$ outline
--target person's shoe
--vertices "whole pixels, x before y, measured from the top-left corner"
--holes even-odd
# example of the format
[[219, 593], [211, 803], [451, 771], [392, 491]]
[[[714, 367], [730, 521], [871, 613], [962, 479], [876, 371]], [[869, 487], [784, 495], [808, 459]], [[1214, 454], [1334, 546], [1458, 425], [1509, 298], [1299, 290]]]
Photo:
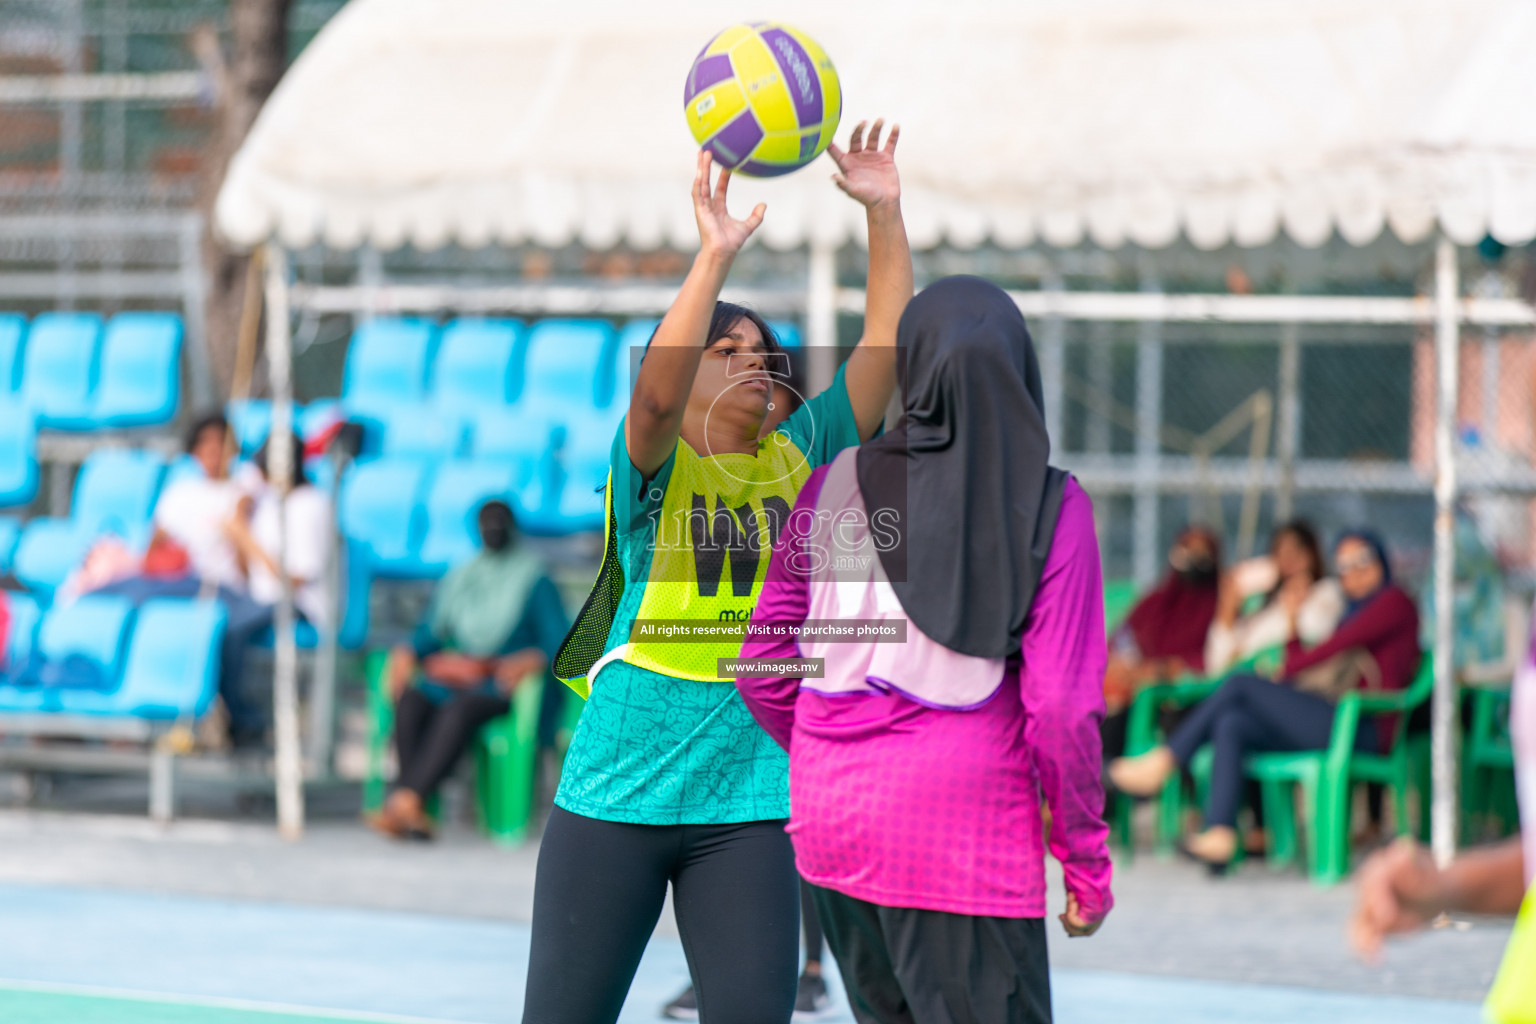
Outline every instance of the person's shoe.
[[1217, 876], [1225, 874], [1235, 856], [1237, 848], [1237, 835], [1234, 828], [1223, 826], [1212, 826], [1192, 836], [1178, 847], [1182, 854], [1206, 866], [1212, 875]]
[[694, 987], [690, 984], [687, 988], [662, 1009], [662, 1017], [675, 1020], [699, 1020], [698, 1004]]
[[818, 974], [802, 973], [799, 977], [792, 1021], [815, 1021], [826, 1015], [831, 1007], [827, 986], [823, 977]]
[[1149, 797], [1159, 793], [1177, 768], [1177, 764], [1170, 750], [1165, 746], [1160, 746], [1143, 754], [1131, 757], [1116, 758], [1110, 762], [1107, 771], [1111, 785], [1120, 792], [1133, 797]]

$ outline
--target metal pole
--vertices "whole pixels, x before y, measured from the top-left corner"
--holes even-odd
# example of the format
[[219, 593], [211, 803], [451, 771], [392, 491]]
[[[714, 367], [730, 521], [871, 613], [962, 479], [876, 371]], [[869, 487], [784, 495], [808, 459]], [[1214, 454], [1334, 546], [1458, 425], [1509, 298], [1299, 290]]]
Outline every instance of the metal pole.
[[[1045, 415], [1047, 434], [1051, 442], [1053, 454], [1063, 451], [1065, 442], [1063, 431], [1065, 397], [1064, 390], [1065, 355], [1065, 320], [1059, 315], [1049, 315], [1043, 318], [1039, 350], [1039, 360], [1045, 404]], [[1042, 281], [1046, 290], [1060, 291], [1063, 287], [1060, 275], [1052, 270]]]
[[1275, 507], [1276, 520], [1282, 522], [1294, 517], [1295, 465], [1299, 449], [1301, 411], [1299, 397], [1300, 375], [1300, 355], [1299, 326], [1293, 323], [1282, 325], [1279, 348], [1277, 457], [1280, 469], [1280, 485], [1277, 491]]
[[291, 439], [294, 431], [289, 326], [287, 254], [279, 244], [267, 243], [265, 256], [267, 333], [266, 348], [273, 399], [269, 446], [269, 484], [281, 502], [278, 517], [278, 548], [275, 559], [279, 567], [280, 594], [274, 613], [275, 658], [274, 663], [275, 782], [279, 832], [285, 839], [296, 840], [302, 837], [304, 822], [303, 781], [297, 691], [297, 653], [292, 589], [286, 571], [286, 499], [293, 476]]
[[1436, 245], [1435, 292], [1437, 373], [1434, 548], [1435, 640], [1433, 655], [1435, 681], [1432, 711], [1433, 808], [1431, 837], [1434, 859], [1442, 867], [1448, 865], [1456, 853], [1458, 813], [1457, 794], [1458, 721], [1454, 669], [1454, 513], [1457, 485], [1454, 445], [1459, 384], [1459, 330], [1457, 304], [1459, 287], [1455, 245], [1443, 234]]
[[808, 396], [819, 394], [831, 384], [838, 366], [837, 355], [836, 248], [826, 242], [812, 242], [809, 247], [806, 310]]
[[201, 259], [202, 218], [200, 214], [190, 213], [184, 216], [179, 232], [179, 253], [183, 316], [186, 329], [183, 343], [188, 371], [188, 383], [194, 408], [205, 409], [216, 403], [215, 390], [209, 361], [205, 297], [205, 281]]
[[[313, 671], [310, 694], [308, 750], [306, 760], [311, 777], [330, 777], [333, 762], [338, 655], [338, 632], [345, 606], [343, 592], [347, 575], [343, 570], [343, 561], [347, 556], [344, 539], [334, 518], [338, 499], [338, 486], [345, 464], [344, 458], [338, 449], [327, 454], [333, 466], [329, 491], [332, 520], [330, 527], [331, 553], [325, 569], [328, 620], [319, 630], [319, 645]], [[361, 597], [348, 593], [345, 600], [366, 600], [366, 594]]]
[[[1163, 385], [1164, 347], [1161, 322], [1149, 320], [1138, 323], [1136, 331], [1137, 364], [1136, 419], [1137, 428], [1135, 441], [1137, 481], [1133, 503], [1133, 544], [1134, 576], [1139, 581], [1149, 581], [1155, 576], [1158, 562], [1160, 497], [1156, 486], [1161, 450], [1161, 430], [1163, 414]], [[1140, 289], [1144, 292], [1156, 292], [1161, 288], [1154, 277], [1145, 276]]]

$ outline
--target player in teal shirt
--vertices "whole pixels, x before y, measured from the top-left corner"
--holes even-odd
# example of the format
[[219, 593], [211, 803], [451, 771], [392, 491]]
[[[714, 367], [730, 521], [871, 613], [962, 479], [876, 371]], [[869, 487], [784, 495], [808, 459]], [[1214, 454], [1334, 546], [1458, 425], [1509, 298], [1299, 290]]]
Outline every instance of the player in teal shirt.
[[702, 244], [681, 290], [649, 344], [611, 460], [609, 529], [603, 573], [556, 662], [556, 674], [590, 691], [540, 849], [524, 1024], [599, 1024], [616, 1020], [670, 886], [703, 1020], [787, 1023], [794, 1006], [798, 960], [799, 884], [785, 827], [788, 810], [787, 760], [750, 717], [730, 680], [717, 677], [715, 654], [735, 656], [733, 645], [659, 644], [630, 636], [635, 619], [746, 620], [752, 609], [771, 544], [811, 469], [878, 431], [896, 384], [895, 328], [914, 288], [894, 158], [895, 128], [882, 148], [877, 121], [865, 146], [863, 123], [854, 129], [846, 152], [831, 146], [838, 186], [867, 209], [870, 255], [864, 336], [830, 388], [806, 403], [775, 430], [765, 431], [781, 348], [759, 315], [717, 301], [735, 255], [766, 215], [761, 204], [743, 221], [727, 213], [728, 170], [711, 186], [711, 157], [701, 152], [692, 196]]

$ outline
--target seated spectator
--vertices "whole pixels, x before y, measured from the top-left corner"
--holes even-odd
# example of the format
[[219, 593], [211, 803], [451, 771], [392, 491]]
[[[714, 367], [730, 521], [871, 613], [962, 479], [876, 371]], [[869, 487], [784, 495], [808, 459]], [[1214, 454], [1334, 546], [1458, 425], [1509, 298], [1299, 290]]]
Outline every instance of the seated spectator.
[[330, 621], [332, 604], [325, 577], [334, 545], [335, 526], [330, 496], [309, 481], [303, 467], [304, 442], [295, 435], [292, 440], [292, 483], [286, 496], [280, 497], [272, 484], [268, 461], [270, 445], [264, 444], [255, 457], [265, 487], [255, 502], [248, 521], [244, 514], [235, 514], [225, 522], [226, 533], [235, 548], [248, 577], [250, 599], [269, 608], [279, 601], [282, 586], [278, 572], [279, 508], [284, 509], [286, 534], [282, 539], [286, 552], [284, 560], [298, 616], [319, 628]]
[[1213, 531], [1201, 526], [1190, 526], [1180, 533], [1169, 553], [1169, 571], [1163, 580], [1134, 606], [1123, 625], [1109, 637], [1109, 657], [1104, 680], [1106, 715], [1102, 730], [1105, 757], [1113, 757], [1124, 751], [1126, 710], [1141, 685], [1203, 670], [1207, 633], [1216, 611], [1220, 576], [1220, 543]]
[[233, 438], [224, 416], [214, 412], [197, 420], [188, 432], [186, 448], [196, 468], [176, 477], [163, 489], [154, 513], [155, 530], [139, 573], [98, 588], [92, 592], [125, 596], [136, 603], [158, 597], [216, 596], [226, 608], [226, 626], [222, 644], [219, 689], [229, 720], [229, 738], [235, 747], [259, 746], [266, 740], [266, 716], [260, 704], [249, 699], [243, 690], [246, 650], [253, 638], [271, 624], [272, 607], [251, 600], [239, 553], [226, 526], [249, 505], [248, 489], [228, 477]]
[[[1392, 581], [1386, 550], [1375, 534], [1363, 530], [1344, 534], [1335, 548], [1335, 565], [1347, 605], [1338, 627], [1326, 641], [1307, 649], [1299, 638], [1299, 609], [1289, 616], [1285, 660], [1277, 681], [1246, 674], [1234, 675], [1189, 714], [1163, 745], [1137, 757], [1116, 759], [1109, 764], [1109, 778], [1118, 790], [1133, 796], [1148, 796], [1159, 791], [1174, 771], [1187, 766], [1197, 750], [1209, 742], [1215, 748], [1205, 812], [1205, 830], [1185, 843], [1185, 852], [1220, 873], [1233, 859], [1237, 842], [1235, 823], [1244, 786], [1243, 758], [1257, 752], [1319, 750], [1329, 745], [1337, 700], [1354, 689], [1405, 689], [1420, 661], [1417, 612], [1413, 600]], [[1380, 749], [1389, 732], [1370, 720], [1362, 720], [1355, 741], [1358, 750]]]
[[184, 554], [184, 567], [194, 576], [213, 585], [244, 591], [247, 585], [237, 552], [223, 525], [234, 516], [245, 493], [230, 477], [229, 470], [233, 448], [231, 429], [224, 415], [214, 412], [198, 419], [187, 433], [186, 450], [197, 470], [174, 475], [162, 492], [153, 513], [154, 533], [150, 545], [151, 557], [166, 557], [156, 551], [173, 545]]
[[[1262, 652], [1282, 646], [1289, 638], [1289, 622], [1294, 615], [1299, 639], [1307, 646], [1318, 644], [1333, 632], [1344, 611], [1344, 597], [1337, 582], [1326, 576], [1322, 552], [1315, 531], [1304, 521], [1296, 520], [1278, 527], [1271, 536], [1270, 555], [1241, 562], [1222, 577], [1215, 616], [1205, 641], [1204, 672], [1211, 678]], [[1246, 602], [1263, 594], [1262, 604], [1246, 615], [1241, 612]]]
[[449, 571], [440, 585], [427, 619], [419, 628], [413, 644], [395, 648], [387, 665], [387, 681], [395, 701], [395, 739], [399, 766], [396, 785], [380, 813], [369, 819], [374, 828], [391, 837], [430, 838], [433, 829], [424, 805], [486, 722], [510, 712], [512, 692], [521, 685], [544, 685], [547, 706], [558, 707], [553, 697], [564, 689], [547, 670], [569, 626], [556, 589], [538, 556], [516, 544], [515, 521], [509, 505], [495, 499], [482, 505], [477, 520], [483, 549], [468, 562]]

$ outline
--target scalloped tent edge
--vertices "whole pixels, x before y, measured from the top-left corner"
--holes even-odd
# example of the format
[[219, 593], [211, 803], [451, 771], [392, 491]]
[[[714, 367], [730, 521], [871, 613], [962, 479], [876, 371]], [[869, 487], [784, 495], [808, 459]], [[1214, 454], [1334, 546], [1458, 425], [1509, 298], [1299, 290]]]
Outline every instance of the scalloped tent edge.
[[[1536, 50], [1536, 8], [1519, 0], [1468, 0], [1453, 6], [1418, 0], [1257, 0], [1234, 9], [1204, 0], [1146, 3], [953, 0], [940, 11], [905, 0], [824, 5], [784, 0], [782, 18], [813, 32], [837, 62], [847, 98], [845, 121], [887, 113], [903, 121], [902, 166], [914, 245], [1074, 245], [1164, 247], [1183, 237], [1200, 249], [1264, 246], [1283, 232], [1302, 246], [1317, 246], [1334, 234], [1361, 246], [1388, 229], [1409, 244], [1440, 229], [1462, 246], [1490, 235], [1509, 245], [1536, 237], [1536, 106], [1528, 103], [1522, 55]], [[232, 162], [215, 211], [219, 231], [242, 248], [275, 238], [290, 248], [322, 242], [336, 249], [536, 244], [691, 248], [696, 244], [687, 192], [693, 147], [678, 107], [678, 87], [698, 42], [745, 7], [682, 0], [635, 14], [607, 0], [572, 0], [557, 17], [495, 0], [353, 0], [314, 40], [281, 83]], [[828, 184], [829, 159], [773, 182], [737, 179], [739, 200], [770, 203], [762, 241], [776, 249], [863, 242], [860, 212]]]

